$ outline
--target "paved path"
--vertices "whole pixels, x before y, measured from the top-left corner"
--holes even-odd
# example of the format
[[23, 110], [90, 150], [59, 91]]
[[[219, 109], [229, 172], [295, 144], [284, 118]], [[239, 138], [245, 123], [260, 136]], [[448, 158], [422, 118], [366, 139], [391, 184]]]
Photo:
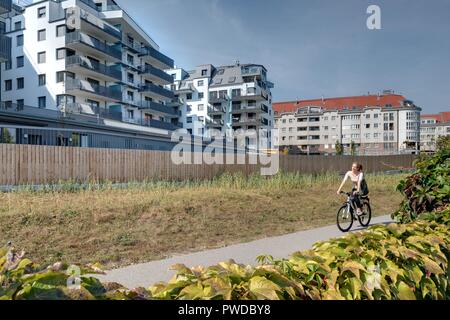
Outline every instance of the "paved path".
[[[162, 281], [166, 282], [174, 276], [175, 271], [169, 269], [172, 265], [180, 263], [190, 267], [195, 267], [200, 265], [207, 266], [214, 265], [220, 262], [233, 259], [238, 263], [256, 265], [256, 257], [262, 254], [266, 254], [271, 255], [275, 258], [285, 258], [295, 252], [310, 249], [314, 243], [326, 240], [344, 235], [338, 229], [336, 225], [316, 229], [298, 232], [293, 234], [259, 240], [248, 243], [235, 245], [196, 253], [178, 256], [163, 260], [140, 264], [114, 270], [108, 272], [106, 276], [97, 276], [103, 281], [117, 282], [129, 288], [144, 287], [148, 287], [158, 282]], [[381, 216], [373, 219], [371, 224], [387, 224], [392, 222], [390, 216]], [[359, 224], [355, 223], [353, 231], [358, 231]]]

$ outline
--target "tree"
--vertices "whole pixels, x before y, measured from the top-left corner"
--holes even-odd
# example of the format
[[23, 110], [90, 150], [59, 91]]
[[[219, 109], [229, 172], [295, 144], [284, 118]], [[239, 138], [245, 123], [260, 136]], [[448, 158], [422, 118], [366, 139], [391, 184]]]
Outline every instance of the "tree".
[[437, 151], [441, 151], [446, 149], [450, 149], [450, 136], [439, 136], [436, 142], [436, 149]]
[[335, 145], [336, 154], [339, 155], [343, 155], [343, 147], [342, 145], [338, 140]]
[[351, 155], [354, 156], [356, 155], [356, 145], [354, 141], [351, 141], [350, 147], [351, 151]]
[[8, 129], [4, 128], [3, 128], [1, 132], [1, 137], [0, 141], [1, 143], [10, 144], [14, 143], [14, 142], [13, 138]]

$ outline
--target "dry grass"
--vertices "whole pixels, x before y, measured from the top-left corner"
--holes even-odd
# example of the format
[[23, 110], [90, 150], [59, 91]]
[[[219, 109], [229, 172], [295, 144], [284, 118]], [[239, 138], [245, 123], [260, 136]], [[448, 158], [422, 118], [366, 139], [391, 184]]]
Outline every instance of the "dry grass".
[[[98, 190], [90, 190], [71, 192], [38, 192], [22, 191], [0, 195], [0, 244], [12, 240], [16, 247], [24, 248], [34, 260], [48, 263], [62, 260], [71, 263], [99, 262], [110, 268], [167, 257], [175, 253], [184, 253], [249, 241], [266, 237], [280, 235], [334, 223], [336, 211], [344, 199], [335, 193], [341, 178], [336, 175], [311, 176], [281, 175], [269, 180], [259, 177], [250, 178], [225, 176], [210, 182], [169, 183], [155, 182], [134, 186], [121, 190], [115, 190], [107, 186]], [[374, 215], [383, 215], [393, 212], [401, 201], [401, 195], [394, 190], [403, 175], [381, 176], [368, 177]]]

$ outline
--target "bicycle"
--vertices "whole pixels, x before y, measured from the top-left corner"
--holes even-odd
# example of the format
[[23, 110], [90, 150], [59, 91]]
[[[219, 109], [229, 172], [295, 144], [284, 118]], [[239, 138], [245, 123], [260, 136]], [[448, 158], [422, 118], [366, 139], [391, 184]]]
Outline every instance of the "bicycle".
[[372, 216], [369, 196], [361, 197], [363, 205], [362, 210], [363, 214], [359, 215], [356, 214], [356, 206], [352, 203], [351, 199], [352, 193], [344, 192], [340, 193], [347, 195], [347, 201], [343, 205], [338, 211], [337, 216], [337, 225], [339, 229], [343, 232], [348, 232], [352, 228], [354, 221], [358, 220], [362, 227], [368, 227], [370, 223]]

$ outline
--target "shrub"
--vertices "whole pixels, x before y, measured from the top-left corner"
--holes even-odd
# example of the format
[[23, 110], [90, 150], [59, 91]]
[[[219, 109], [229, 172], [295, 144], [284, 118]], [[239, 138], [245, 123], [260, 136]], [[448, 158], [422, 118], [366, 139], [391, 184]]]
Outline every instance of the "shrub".
[[397, 188], [405, 197], [398, 211], [393, 214], [393, 218], [400, 222], [410, 222], [416, 219], [422, 214], [427, 212], [431, 212], [435, 210], [441, 210], [447, 207], [450, 201], [450, 149], [445, 142], [440, 143], [441, 148], [435, 155], [421, 157], [416, 163], [417, 171], [405, 180], [401, 181]]
[[12, 249], [0, 251], [0, 299], [185, 299], [231, 299], [235, 300], [286, 299], [450, 299], [449, 273], [450, 243], [450, 208], [443, 211], [422, 215], [421, 219], [412, 223], [403, 225], [375, 226], [367, 230], [329, 241], [317, 243], [310, 251], [294, 253], [289, 259], [275, 260], [269, 256], [258, 257], [261, 265], [256, 267], [240, 265], [233, 261], [225, 262], [206, 268], [201, 267], [192, 269], [182, 265], [173, 266], [177, 273], [169, 283], [156, 284], [147, 290], [142, 288], [130, 290], [116, 283], [103, 284], [98, 280], [86, 275], [101, 271], [97, 266], [89, 266], [81, 270], [81, 289], [68, 289], [67, 282], [70, 277], [68, 265], [58, 263], [44, 270]]

